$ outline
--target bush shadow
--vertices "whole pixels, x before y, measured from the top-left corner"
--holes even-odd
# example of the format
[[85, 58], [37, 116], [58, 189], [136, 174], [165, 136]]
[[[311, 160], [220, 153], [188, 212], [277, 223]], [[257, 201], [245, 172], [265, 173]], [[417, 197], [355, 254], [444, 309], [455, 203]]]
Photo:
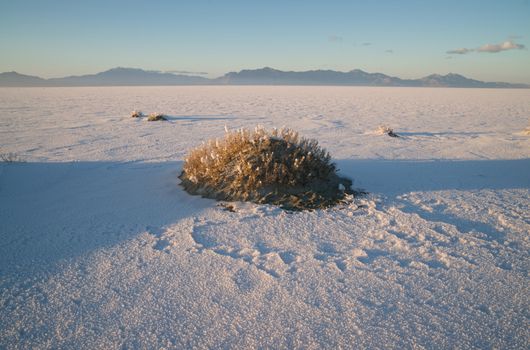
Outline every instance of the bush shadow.
[[105, 247], [109, 247], [134, 238], [143, 233], [160, 230], [185, 218], [200, 214], [203, 209], [212, 207], [212, 201], [186, 194], [179, 185], [178, 175], [182, 167], [182, 161], [158, 163], [79, 162], [59, 163], [0, 163], [0, 219], [2, 223], [0, 233], [0, 276], [19, 278], [18, 273], [50, 272], [61, 261], [75, 258]]
[[530, 188], [530, 159], [501, 160], [400, 160], [360, 159], [356, 160], [346, 159], [336, 161], [341, 173], [352, 178], [354, 182], [354, 187], [362, 188], [372, 193], [380, 193], [397, 195], [402, 193], [418, 191], [465, 190]]
[[[131, 240], [147, 232], [158, 236], [165, 228], [184, 219], [198, 216], [205, 210], [215, 206], [215, 201], [189, 195], [179, 185], [178, 176], [182, 167], [182, 161], [157, 163], [132, 162], [6, 163], [0, 163], [0, 276], [2, 285], [24, 280], [38, 273], [52, 273], [61, 262], [83, 256], [97, 250]], [[367, 159], [363, 160], [338, 160], [337, 164], [342, 174], [354, 178], [354, 187], [362, 188], [371, 193], [381, 193], [389, 196], [418, 191], [500, 189], [530, 188], [530, 159], [508, 160], [468, 160], [462, 161], [440, 160], [424, 160], [420, 161]], [[487, 232], [492, 239], [502, 241], [495, 231]], [[460, 226], [476, 226], [467, 222], [460, 222]]]
[[188, 121], [192, 122], [211, 121], [225, 121], [237, 119], [236, 117], [225, 115], [217, 115], [214, 114], [210, 115], [164, 115], [167, 121]]
[[[530, 159], [501, 160], [373, 160], [341, 160], [337, 162], [343, 173], [354, 177], [354, 187], [362, 188], [373, 194], [383, 194], [393, 201], [397, 201], [401, 211], [412, 214], [416, 214], [424, 220], [432, 222], [442, 222], [452, 225], [463, 234], [478, 234], [486, 242], [496, 242], [501, 245], [505, 245], [506, 233], [500, 231], [488, 222], [477, 221], [457, 214], [446, 211], [444, 206], [435, 207], [428, 211], [408, 201], [400, 199], [400, 195], [405, 193], [453, 190], [465, 190], [469, 191], [486, 190], [530, 189]], [[498, 251], [492, 250], [494, 256], [498, 255]]]

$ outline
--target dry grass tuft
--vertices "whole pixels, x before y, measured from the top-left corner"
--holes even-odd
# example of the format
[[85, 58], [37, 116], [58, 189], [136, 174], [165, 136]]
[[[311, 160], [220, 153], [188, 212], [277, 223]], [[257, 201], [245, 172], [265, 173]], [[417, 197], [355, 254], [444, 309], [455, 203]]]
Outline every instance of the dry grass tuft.
[[152, 113], [147, 117], [147, 121], [166, 121], [167, 119], [167, 118], [164, 114], [158, 113]]
[[143, 118], [145, 115], [140, 111], [135, 110], [131, 113], [131, 117], [134, 118]]
[[391, 137], [399, 137], [399, 135], [395, 133], [394, 132], [392, 128], [386, 125], [379, 125], [375, 132], [378, 135], [387, 135]]
[[184, 164], [180, 177], [183, 186], [187, 192], [218, 200], [237, 201], [246, 201], [279, 205], [287, 210], [300, 210], [326, 208], [347, 200], [355, 193], [351, 190], [352, 180], [339, 177], [328, 152], [318, 146], [317, 141], [299, 137], [298, 133], [290, 129], [273, 130], [269, 132], [262, 127], [257, 127], [253, 132], [245, 129], [225, 133], [224, 139], [211, 140], [191, 151]]
[[19, 162], [25, 162], [24, 159], [17, 155], [18, 154], [13, 153], [9, 152], [11, 153], [4, 153], [0, 154], [0, 162], [12, 163]]

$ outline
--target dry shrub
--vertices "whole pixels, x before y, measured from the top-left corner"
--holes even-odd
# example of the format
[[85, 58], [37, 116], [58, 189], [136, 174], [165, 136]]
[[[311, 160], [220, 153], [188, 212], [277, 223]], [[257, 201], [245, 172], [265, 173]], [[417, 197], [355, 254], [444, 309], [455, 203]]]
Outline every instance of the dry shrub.
[[522, 133], [523, 135], [530, 136], [530, 126], [526, 128], [522, 131]]
[[352, 181], [338, 176], [336, 167], [327, 151], [318, 146], [317, 141], [299, 137], [298, 133], [290, 129], [266, 131], [263, 127], [257, 127], [254, 132], [244, 129], [226, 133], [224, 139], [211, 140], [192, 150], [185, 161], [181, 175], [182, 185], [187, 192], [218, 200], [239, 201], [247, 201], [280, 205], [283, 209], [297, 210], [325, 208], [344, 201], [354, 193], [351, 189]]
[[144, 114], [140, 111], [135, 110], [131, 113], [131, 117], [134, 118], [143, 118], [144, 116]]
[[147, 121], [163, 121], [167, 120], [167, 118], [164, 114], [158, 113], [152, 113], [147, 117]]
[[378, 135], [387, 135], [391, 137], [398, 137], [400, 136], [395, 133], [394, 132], [392, 128], [386, 125], [379, 125], [375, 132]]
[[11, 163], [20, 162], [24, 162], [23, 158], [22, 158], [16, 154], [11, 152], [9, 153], [1, 153], [0, 156], [0, 162]]

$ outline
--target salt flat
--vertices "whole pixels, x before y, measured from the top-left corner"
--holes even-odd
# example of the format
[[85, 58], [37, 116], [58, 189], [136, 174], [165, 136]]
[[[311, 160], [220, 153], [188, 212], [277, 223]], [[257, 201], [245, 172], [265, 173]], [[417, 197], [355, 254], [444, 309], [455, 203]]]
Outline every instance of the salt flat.
[[[0, 153], [14, 152], [26, 163], [0, 163], [0, 348], [442, 348], [526, 348], [530, 347], [529, 279], [530, 255], [530, 137], [522, 133], [530, 119], [530, 90], [334, 87], [207, 87], [20, 88], [0, 88]], [[214, 201], [188, 195], [179, 187], [177, 178], [187, 151], [205, 140], [223, 136], [224, 130], [258, 126], [291, 127], [328, 149], [344, 175], [370, 193], [352, 204], [323, 211], [289, 213], [271, 206], [235, 203], [236, 213], [226, 211]], [[169, 114], [168, 122], [150, 122], [128, 118], [132, 109]], [[401, 138], [392, 138], [374, 132], [379, 124], [391, 125]]]

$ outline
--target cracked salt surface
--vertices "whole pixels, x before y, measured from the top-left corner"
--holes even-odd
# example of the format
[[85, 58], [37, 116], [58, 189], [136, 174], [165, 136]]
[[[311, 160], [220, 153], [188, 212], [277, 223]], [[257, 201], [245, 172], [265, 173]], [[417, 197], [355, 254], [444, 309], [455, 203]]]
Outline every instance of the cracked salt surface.
[[[519, 133], [528, 123], [529, 108], [525, 90], [280, 87], [124, 87], [114, 88], [0, 89], [0, 132], [2, 152], [15, 152], [28, 162], [0, 165], [0, 348], [364, 348], [528, 348], [530, 344], [528, 311], [530, 206], [530, 138]], [[354, 185], [371, 192], [352, 203], [324, 211], [290, 213], [268, 205], [217, 202], [190, 196], [177, 185], [184, 154], [203, 140], [222, 135], [224, 126], [253, 128], [258, 122], [268, 127], [285, 125], [317, 139], [337, 158], [342, 173], [355, 179]], [[144, 123], [128, 118], [130, 109], [161, 110], [170, 116], [167, 123]], [[379, 124], [391, 125], [401, 138], [387, 138], [370, 132]], [[23, 118], [11, 118], [20, 104], [26, 106]]]

